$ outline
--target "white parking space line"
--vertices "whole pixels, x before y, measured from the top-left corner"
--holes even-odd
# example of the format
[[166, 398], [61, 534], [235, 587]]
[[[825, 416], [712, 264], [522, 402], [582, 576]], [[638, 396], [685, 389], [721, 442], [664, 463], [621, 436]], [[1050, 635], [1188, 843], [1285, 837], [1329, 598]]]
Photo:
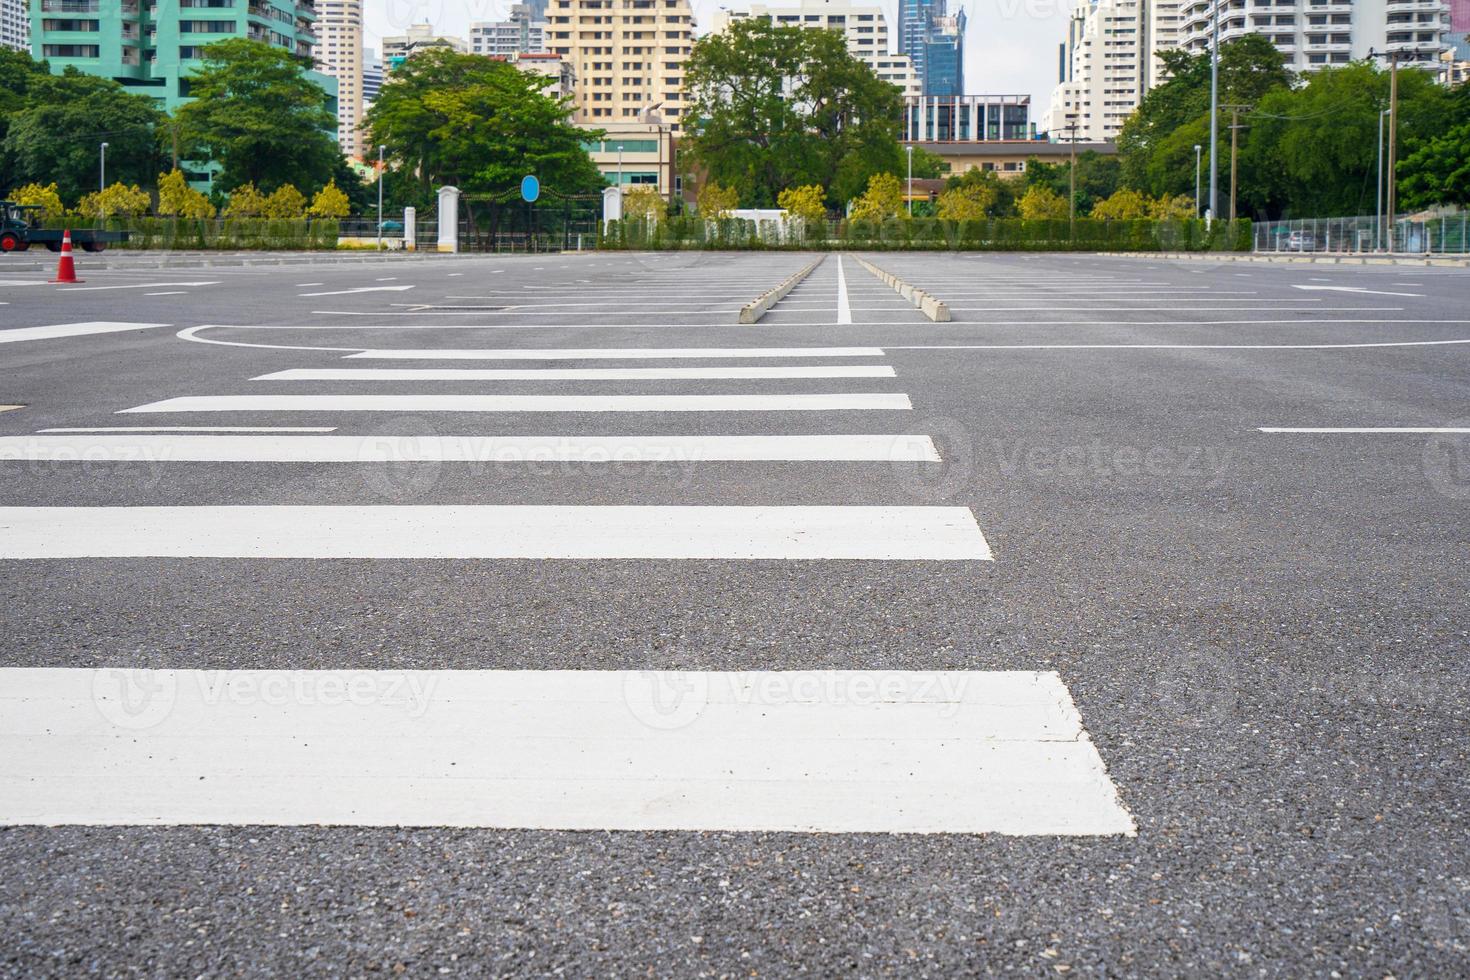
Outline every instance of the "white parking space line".
[[991, 551], [968, 508], [912, 506], [297, 506], [43, 507], [0, 507], [0, 559], [42, 559], [115, 557], [553, 559], [716, 559], [991, 560]]
[[302, 427], [280, 426], [114, 426], [112, 427], [69, 427], [40, 429], [39, 433], [137, 433], [182, 432], [255, 433], [328, 433], [336, 431], [336, 427], [306, 426]]
[[297, 288], [311, 287], [320, 286], [325, 284], [321, 282], [307, 282], [305, 283], [298, 283]]
[[[528, 436], [474, 437], [279, 435], [144, 435], [104, 429], [43, 430], [42, 432], [94, 433], [90, 435], [36, 435], [0, 437], [0, 460], [199, 462], [405, 462], [424, 461], [535, 462], [544, 461], [589, 462], [838, 461], [937, 462], [941, 459], [930, 437], [914, 434], [678, 436], [576, 436], [552, 434]], [[110, 431], [122, 434], [97, 437]]]
[[181, 286], [195, 287], [219, 284], [221, 281], [178, 282], [158, 282], [95, 286], [63, 286], [60, 291], [68, 292], [158, 288], [176, 287]]
[[109, 321], [90, 321], [83, 322], [16, 328], [0, 330], [0, 344], [27, 341], [53, 339], [150, 329], [171, 326], [166, 323], [123, 322]]
[[73, 668], [4, 668], [0, 683], [8, 723], [0, 736], [0, 823], [7, 825], [219, 825], [451, 827], [564, 830], [1133, 835], [1136, 831], [1065, 684], [1054, 671], [378, 671], [124, 670]]
[[811, 348], [603, 348], [497, 349], [371, 349], [348, 355], [343, 359], [489, 360], [601, 360], [624, 359], [723, 359], [876, 357], [884, 355], [883, 349], [875, 347], [815, 347]]
[[378, 292], [402, 292], [416, 287], [412, 285], [403, 285], [401, 286], [383, 286], [363, 287], [298, 294], [301, 298], [310, 297], [332, 296]]
[[836, 320], [839, 325], [852, 323], [852, 312], [850, 304], [842, 256], [837, 256], [837, 299]]
[[187, 291], [166, 291], [162, 292], [155, 292], [143, 294], [146, 296], [152, 297], [161, 296], [188, 295]]
[[908, 395], [885, 393], [836, 394], [633, 395], [251, 395], [178, 397], [123, 410], [117, 414], [257, 411], [272, 412], [642, 412], [911, 410]]
[[1413, 347], [1459, 345], [1470, 344], [1470, 339], [1353, 343], [1293, 344], [1026, 344], [1000, 345], [895, 345], [885, 350], [1155, 350], [1314, 350]]
[[255, 381], [470, 381], [495, 380], [556, 381], [775, 379], [858, 378], [895, 378], [894, 368], [886, 365], [810, 365], [755, 367], [735, 366], [715, 367], [466, 369], [434, 368], [363, 368], [289, 369], [251, 378]]
[[1470, 434], [1470, 427], [1262, 427], [1257, 430], [1263, 433], [1284, 434]]

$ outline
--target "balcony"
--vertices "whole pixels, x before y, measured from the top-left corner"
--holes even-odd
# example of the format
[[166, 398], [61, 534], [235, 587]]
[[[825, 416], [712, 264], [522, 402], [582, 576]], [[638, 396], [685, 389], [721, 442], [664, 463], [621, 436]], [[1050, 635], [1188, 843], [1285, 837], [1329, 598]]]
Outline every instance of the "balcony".
[[43, 0], [41, 8], [44, 13], [99, 13], [99, 0]]

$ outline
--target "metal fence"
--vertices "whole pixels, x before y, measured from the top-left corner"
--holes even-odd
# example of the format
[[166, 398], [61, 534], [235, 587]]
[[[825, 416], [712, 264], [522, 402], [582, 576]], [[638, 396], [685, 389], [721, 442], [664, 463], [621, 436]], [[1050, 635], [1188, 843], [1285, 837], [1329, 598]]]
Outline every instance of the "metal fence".
[[1254, 251], [1261, 253], [1311, 253], [1362, 254], [1375, 252], [1432, 255], [1470, 255], [1470, 211], [1428, 218], [1401, 217], [1391, 225], [1374, 216], [1291, 220], [1263, 223], [1255, 225]]

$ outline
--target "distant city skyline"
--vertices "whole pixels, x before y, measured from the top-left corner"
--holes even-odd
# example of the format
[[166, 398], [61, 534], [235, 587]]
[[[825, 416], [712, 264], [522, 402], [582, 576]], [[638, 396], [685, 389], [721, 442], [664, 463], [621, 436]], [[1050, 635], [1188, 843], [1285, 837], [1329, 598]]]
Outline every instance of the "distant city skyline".
[[[1030, 94], [1037, 115], [1044, 111], [1057, 80], [1057, 44], [1064, 32], [1072, 3], [1067, 0], [950, 0], [951, 14], [963, 5], [967, 19], [964, 74], [967, 94]], [[410, 23], [430, 22], [438, 32], [468, 38], [471, 23], [508, 19], [513, 0], [364, 0], [365, 46], [381, 49], [381, 37], [402, 34]], [[750, 0], [690, 0], [701, 36], [708, 32], [719, 8], [748, 10]], [[898, 24], [898, 0], [872, 0], [883, 8], [891, 28]]]

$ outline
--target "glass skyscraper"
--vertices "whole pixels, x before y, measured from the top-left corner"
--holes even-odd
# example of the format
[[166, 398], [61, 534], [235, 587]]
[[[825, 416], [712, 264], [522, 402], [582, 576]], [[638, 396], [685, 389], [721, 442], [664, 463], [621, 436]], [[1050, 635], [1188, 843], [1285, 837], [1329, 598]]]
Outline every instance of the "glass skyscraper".
[[908, 55], [920, 80], [924, 95], [963, 95], [963, 55], [966, 18], [962, 7], [953, 17], [947, 14], [947, 0], [899, 0], [899, 39], [900, 53]]

